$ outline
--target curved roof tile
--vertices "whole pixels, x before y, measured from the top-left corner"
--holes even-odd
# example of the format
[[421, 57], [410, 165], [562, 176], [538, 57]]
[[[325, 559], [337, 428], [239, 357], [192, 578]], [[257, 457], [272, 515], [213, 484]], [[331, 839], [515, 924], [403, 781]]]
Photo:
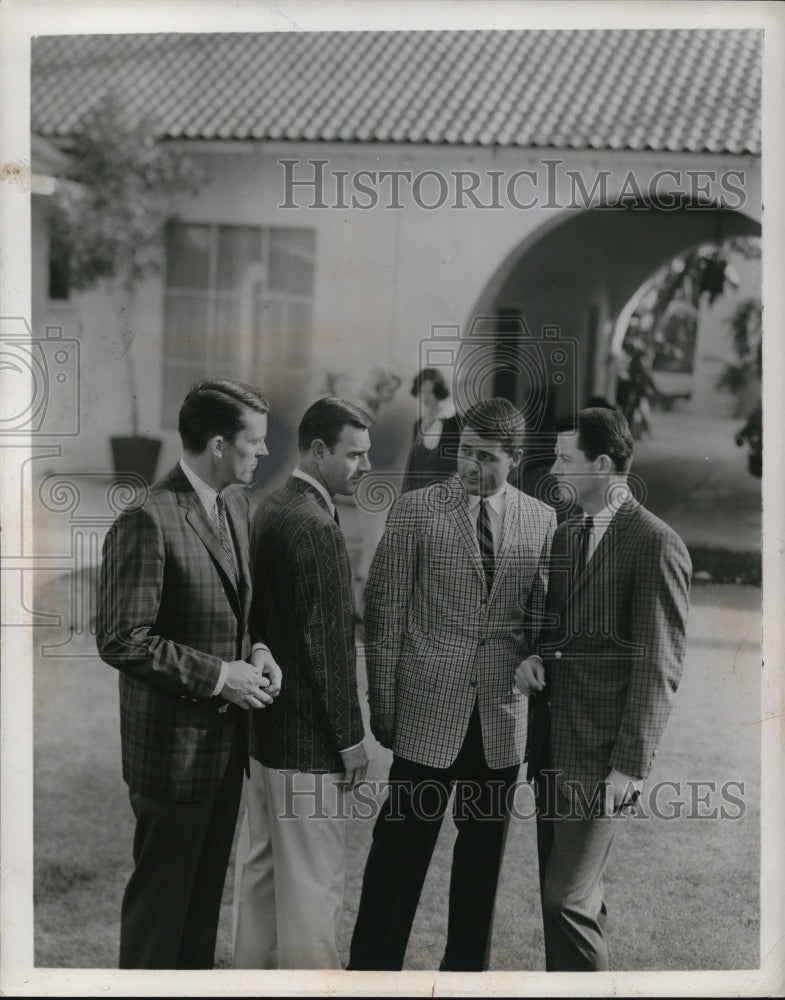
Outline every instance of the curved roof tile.
[[108, 90], [127, 95], [131, 107], [154, 112], [163, 136], [172, 138], [390, 142], [431, 144], [741, 153], [760, 153], [761, 32], [737, 30], [538, 31], [336, 32], [190, 35], [186, 34], [60, 36], [34, 38], [32, 49], [32, 130], [46, 137], [68, 136], [84, 113]]

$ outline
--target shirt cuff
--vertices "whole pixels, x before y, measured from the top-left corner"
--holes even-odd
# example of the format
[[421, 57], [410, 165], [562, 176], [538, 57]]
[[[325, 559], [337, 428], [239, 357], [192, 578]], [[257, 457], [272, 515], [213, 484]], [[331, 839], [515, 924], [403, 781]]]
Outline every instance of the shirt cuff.
[[338, 753], [345, 753], [349, 751], [354, 750], [362, 746], [364, 741], [361, 741], [349, 747], [340, 749]]
[[251, 652], [252, 653], [258, 649], [263, 649], [270, 653], [270, 648], [265, 643], [261, 642], [257, 642], [252, 645]]
[[228, 672], [229, 664], [222, 660], [220, 671], [219, 678], [215, 688], [212, 694], [212, 698], [218, 696], [221, 692], [225, 683]]

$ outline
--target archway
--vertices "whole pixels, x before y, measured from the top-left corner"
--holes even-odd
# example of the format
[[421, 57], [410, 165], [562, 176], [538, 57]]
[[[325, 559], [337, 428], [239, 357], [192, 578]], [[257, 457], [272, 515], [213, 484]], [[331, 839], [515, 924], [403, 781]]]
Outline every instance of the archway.
[[[497, 267], [472, 311], [472, 316], [496, 316], [507, 362], [511, 356], [511, 345], [517, 338], [515, 317], [522, 317], [530, 337], [557, 336], [571, 346], [571, 368], [560, 383], [549, 379], [541, 388], [546, 397], [539, 429], [546, 429], [554, 417], [574, 406], [582, 406], [591, 395], [608, 395], [615, 379], [615, 363], [609, 352], [618, 317], [636, 293], [665, 263], [688, 247], [734, 237], [760, 235], [760, 223], [740, 212], [701, 205], [689, 205], [667, 211], [642, 204], [619, 209], [601, 208], [566, 213], [555, 223], [533, 233]], [[531, 390], [526, 373], [501, 359], [494, 376], [494, 391], [524, 405], [524, 395]]]

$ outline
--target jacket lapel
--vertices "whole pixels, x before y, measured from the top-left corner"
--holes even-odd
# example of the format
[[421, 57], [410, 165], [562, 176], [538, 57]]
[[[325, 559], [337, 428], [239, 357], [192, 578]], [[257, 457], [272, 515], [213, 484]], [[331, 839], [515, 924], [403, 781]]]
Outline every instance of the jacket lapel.
[[517, 490], [508, 483], [505, 493], [505, 502], [500, 545], [496, 556], [495, 568], [490, 597], [495, 593], [499, 581], [505, 572], [512, 553], [517, 547], [525, 527], [523, 520], [524, 511]]
[[[619, 508], [610, 522], [580, 579], [576, 583], [576, 588], [589, 582], [591, 578], [599, 574], [608, 560], [613, 558], [613, 554], [629, 525], [629, 516], [637, 508], [637, 502], [633, 499], [628, 499]], [[577, 538], [572, 544], [577, 544]]]
[[451, 482], [453, 493], [449, 507], [449, 514], [453, 521], [459, 535], [470, 557], [473, 567], [481, 579], [485, 584], [485, 577], [478, 546], [476, 530], [468, 511], [468, 504], [466, 494], [456, 476]]
[[172, 481], [177, 492], [180, 505], [186, 509], [185, 518], [222, 571], [227, 587], [227, 593], [239, 616], [242, 612], [236, 580], [221, 543], [217, 527], [208, 516], [194, 489], [179, 467], [175, 467], [172, 474]]

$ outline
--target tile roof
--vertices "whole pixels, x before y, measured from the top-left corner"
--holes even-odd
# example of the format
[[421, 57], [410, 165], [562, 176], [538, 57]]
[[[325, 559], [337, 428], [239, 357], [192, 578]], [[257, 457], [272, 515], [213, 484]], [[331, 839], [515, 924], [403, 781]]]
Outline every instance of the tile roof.
[[555, 30], [533, 31], [311, 32], [306, 33], [107, 35], [40, 37], [32, 45], [32, 123], [34, 131], [49, 137], [67, 136], [83, 113], [108, 89], [124, 94], [132, 107], [155, 112], [163, 135], [173, 138], [241, 140], [342, 141], [615, 150], [760, 153], [761, 32], [741, 30]]

